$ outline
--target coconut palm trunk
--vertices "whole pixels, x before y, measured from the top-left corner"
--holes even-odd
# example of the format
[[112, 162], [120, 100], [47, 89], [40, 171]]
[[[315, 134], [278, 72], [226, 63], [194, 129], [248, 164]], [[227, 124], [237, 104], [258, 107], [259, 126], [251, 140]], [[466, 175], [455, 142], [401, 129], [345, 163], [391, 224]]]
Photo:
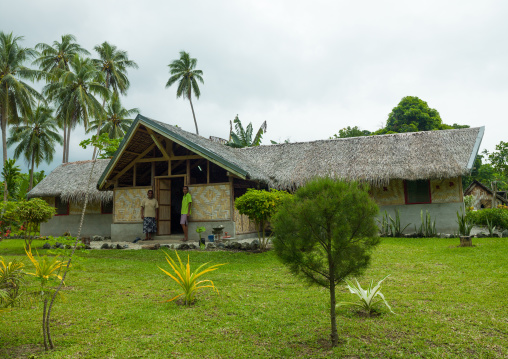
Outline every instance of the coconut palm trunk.
[[[6, 90], [5, 103], [2, 109], [1, 125], [2, 137], [3, 162], [3, 166], [4, 168], [7, 161], [7, 137], [6, 133], [7, 129], [8, 109], [8, 88], [6, 84]], [[8, 190], [7, 181], [5, 178], [4, 183], [4, 202], [7, 202], [8, 196]]]
[[32, 153], [31, 160], [30, 177], [29, 183], [29, 187], [28, 191], [30, 191], [33, 187], [33, 179], [34, 169], [35, 155], [36, 154]]
[[63, 126], [63, 154], [62, 163], [66, 163], [66, 159], [65, 161], [66, 155], [66, 149], [67, 139], [67, 135], [66, 128], [67, 130], [67, 125], [64, 119]]
[[189, 93], [189, 100], [193, 116], [196, 129], [196, 134], [199, 135], [198, 127], [196, 119], [195, 114], [193, 107], [192, 100], [191, 101], [191, 96]]

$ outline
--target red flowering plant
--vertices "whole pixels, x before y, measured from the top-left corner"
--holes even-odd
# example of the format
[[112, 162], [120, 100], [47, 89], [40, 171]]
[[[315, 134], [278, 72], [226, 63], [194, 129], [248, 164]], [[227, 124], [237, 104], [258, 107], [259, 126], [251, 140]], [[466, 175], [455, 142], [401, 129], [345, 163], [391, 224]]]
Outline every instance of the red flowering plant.
[[7, 202], [0, 202], [0, 237], [8, 237], [11, 232], [13, 228], [17, 227], [18, 223], [20, 222], [18, 208], [18, 202], [9, 201]]

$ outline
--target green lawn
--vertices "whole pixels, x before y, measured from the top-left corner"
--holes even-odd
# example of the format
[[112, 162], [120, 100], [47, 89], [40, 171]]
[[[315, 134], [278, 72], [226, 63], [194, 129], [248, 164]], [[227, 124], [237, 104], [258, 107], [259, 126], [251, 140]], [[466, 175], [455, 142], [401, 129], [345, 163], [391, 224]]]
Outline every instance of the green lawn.
[[[181, 252], [185, 257], [190, 254], [191, 263], [230, 263], [205, 277], [213, 280], [220, 292], [220, 297], [210, 291], [200, 292], [193, 307], [161, 302], [177, 294], [176, 288], [156, 266], [166, 264], [162, 251], [146, 251], [96, 250], [83, 255], [66, 280], [65, 301], [58, 301], [53, 310], [52, 335], [57, 349], [47, 354], [43, 351], [41, 327], [42, 308], [40, 304], [1, 314], [0, 337], [0, 358], [26, 358], [33, 354], [38, 358], [353, 358], [508, 358], [508, 238], [473, 239], [474, 248], [457, 248], [458, 239], [400, 239], [384, 238], [374, 254], [372, 264], [360, 281], [364, 284], [371, 279], [378, 280], [391, 273], [382, 290], [395, 315], [382, 308], [380, 316], [368, 318], [349, 308], [338, 309], [339, 347], [332, 349], [329, 345], [330, 330], [328, 293], [325, 289], [307, 286], [279, 263], [273, 252], [258, 254], [223, 252]], [[7, 260], [24, 255], [21, 240], [7, 240], [0, 243], [0, 254]], [[341, 285], [338, 289], [338, 300], [352, 300], [353, 296]], [[25, 261], [30, 271], [32, 265]]]

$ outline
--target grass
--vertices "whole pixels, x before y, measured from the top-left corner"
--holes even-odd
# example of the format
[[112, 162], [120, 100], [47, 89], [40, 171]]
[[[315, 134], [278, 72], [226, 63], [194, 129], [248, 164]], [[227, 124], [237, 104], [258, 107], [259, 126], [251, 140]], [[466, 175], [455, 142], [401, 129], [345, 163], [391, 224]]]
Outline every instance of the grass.
[[[224, 252], [190, 252], [191, 266], [210, 261], [214, 263], [230, 263], [206, 275], [204, 279], [212, 279], [220, 292], [220, 298], [212, 291], [200, 291], [194, 305], [188, 308], [177, 302], [161, 303], [179, 293], [177, 287], [156, 267], [166, 265], [162, 251], [146, 251], [97, 250], [82, 254], [66, 280], [65, 301], [59, 300], [53, 310], [52, 335], [57, 349], [47, 354], [43, 351], [41, 327], [42, 308], [40, 304], [0, 314], [0, 358], [27, 358], [33, 355], [38, 358], [336, 358], [508, 358], [508, 260], [508, 240], [504, 238], [474, 239], [475, 248], [457, 248], [458, 239], [418, 239], [384, 238], [374, 254], [372, 264], [360, 281], [361, 285], [391, 275], [383, 284], [382, 291], [396, 315], [381, 307], [379, 315], [369, 318], [348, 307], [338, 309], [339, 347], [331, 348], [329, 344], [330, 327], [328, 293], [324, 288], [310, 287], [289, 273], [278, 261], [273, 252], [257, 254]], [[23, 257], [22, 240], [7, 240], [0, 243], [0, 253], [6, 260]], [[337, 290], [337, 301], [357, 300], [342, 284]], [[34, 241], [34, 247], [40, 247], [42, 242]]]

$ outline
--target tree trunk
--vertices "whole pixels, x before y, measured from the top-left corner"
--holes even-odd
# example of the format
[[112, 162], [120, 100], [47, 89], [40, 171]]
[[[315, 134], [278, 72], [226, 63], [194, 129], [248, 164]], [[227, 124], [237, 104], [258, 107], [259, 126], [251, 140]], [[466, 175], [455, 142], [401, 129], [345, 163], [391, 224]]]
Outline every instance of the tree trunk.
[[198, 127], [196, 119], [195, 114], [193, 107], [192, 100], [191, 102], [191, 97], [189, 94], [189, 99], [190, 103], [193, 116], [195, 124], [196, 130], [196, 134], [199, 135]]
[[69, 154], [70, 142], [71, 124], [69, 124], [67, 130], [67, 140], [66, 157], [66, 163], [69, 162]]
[[45, 297], [44, 302], [43, 315], [42, 326], [44, 343], [45, 351], [47, 351], [49, 350], [47, 342], [47, 336], [46, 329], [47, 331], [46, 322], [47, 305], [48, 299], [46, 298]]
[[33, 187], [33, 182], [34, 164], [34, 153], [32, 153], [31, 165], [30, 172], [30, 176], [29, 187], [28, 191], [32, 191], [31, 190]]
[[335, 284], [335, 275], [334, 270], [335, 272], [334, 264], [331, 252], [332, 248], [331, 249], [331, 245], [328, 249], [329, 276], [330, 305], [331, 332], [331, 337], [332, 347], [338, 346], [338, 336], [336, 320], [336, 313], [335, 309], [336, 305]]
[[66, 158], [66, 153], [67, 137], [67, 133], [66, 128], [67, 130], [67, 125], [64, 119], [63, 126], [63, 154], [62, 163], [66, 163], [65, 156]]
[[[100, 133], [102, 123], [102, 119], [99, 119], [99, 122], [97, 132], [97, 140], [98, 140]], [[107, 73], [106, 84], [106, 88], [109, 89], [110, 75], [111, 74]], [[96, 159], [97, 149], [97, 148], [95, 145], [94, 148], [92, 159]], [[106, 112], [105, 109], [106, 98], [104, 98], [102, 107], [104, 111], [104, 113]]]
[[[5, 168], [5, 166], [7, 159], [7, 155], [6, 132], [6, 128], [8, 116], [8, 89], [6, 85], [6, 102], [2, 112], [1, 124], [2, 138], [3, 160], [3, 168]], [[8, 196], [8, 190], [7, 181], [5, 177], [4, 182], [4, 202], [7, 202]]]

